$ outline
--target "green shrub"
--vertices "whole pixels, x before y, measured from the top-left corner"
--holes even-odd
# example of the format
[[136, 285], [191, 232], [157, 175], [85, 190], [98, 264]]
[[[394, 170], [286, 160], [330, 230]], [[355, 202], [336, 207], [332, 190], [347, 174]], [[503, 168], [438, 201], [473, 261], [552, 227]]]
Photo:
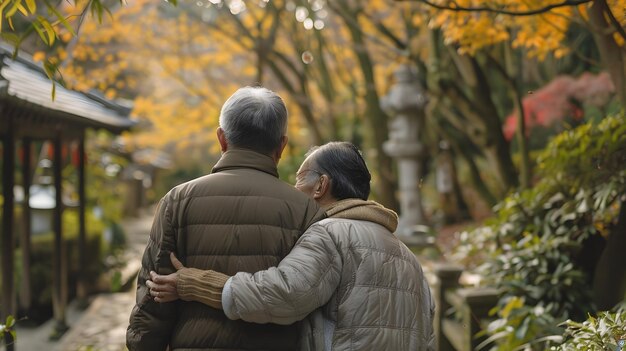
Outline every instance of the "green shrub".
[[597, 317], [589, 316], [586, 321], [579, 323], [569, 320], [564, 323], [567, 327], [565, 334], [564, 341], [561, 345], [553, 347], [552, 350], [559, 351], [594, 351], [617, 350], [619, 341], [622, 340], [621, 350], [626, 339], [626, 310], [623, 306], [614, 312], [603, 311], [599, 313]]
[[621, 198], [626, 192], [626, 124], [623, 117], [613, 116], [604, 119], [598, 125], [586, 124], [557, 136], [540, 155], [537, 162], [539, 179], [532, 189], [510, 195], [495, 208], [496, 216], [484, 226], [461, 234], [464, 243], [455, 254], [457, 258], [471, 257], [465, 263], [474, 264], [486, 279], [484, 284], [502, 288], [503, 295], [496, 309], [497, 318], [489, 327], [490, 341], [495, 341], [495, 349], [509, 350], [523, 345], [542, 349], [549, 345], [556, 325], [568, 318], [580, 320], [585, 318], [589, 312], [595, 310], [591, 302], [591, 275], [597, 259], [597, 252], [592, 249], [595, 242], [603, 241], [615, 224]]

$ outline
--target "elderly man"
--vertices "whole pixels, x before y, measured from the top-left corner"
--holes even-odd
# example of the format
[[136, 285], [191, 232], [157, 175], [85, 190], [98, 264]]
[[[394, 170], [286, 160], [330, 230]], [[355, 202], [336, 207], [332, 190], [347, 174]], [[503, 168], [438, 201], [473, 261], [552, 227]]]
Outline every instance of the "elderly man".
[[164, 304], [156, 303], [151, 297], [146, 283], [151, 270], [163, 275], [174, 272], [169, 255], [173, 251], [186, 266], [201, 269], [212, 269], [231, 275], [241, 271], [252, 273], [275, 266], [288, 254], [295, 243], [308, 226], [324, 217], [324, 213], [312, 199], [278, 179], [277, 165], [287, 141], [287, 110], [281, 98], [270, 90], [258, 87], [245, 87], [234, 93], [222, 107], [217, 135], [223, 154], [210, 174], [175, 187], [159, 203], [138, 278], [136, 305], [132, 312], [127, 333], [127, 345], [130, 350], [220, 350], [294, 350], [298, 341], [297, 326], [262, 325], [230, 320], [222, 312], [197, 302], [178, 301]]

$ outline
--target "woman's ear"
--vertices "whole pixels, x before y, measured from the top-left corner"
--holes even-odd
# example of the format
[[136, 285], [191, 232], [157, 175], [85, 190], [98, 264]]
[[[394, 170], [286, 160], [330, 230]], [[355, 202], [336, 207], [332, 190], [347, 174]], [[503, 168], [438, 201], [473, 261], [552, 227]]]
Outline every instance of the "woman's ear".
[[330, 195], [330, 184], [331, 180], [330, 179], [326, 174], [322, 174], [319, 179], [319, 180], [315, 186], [313, 194], [313, 198], [315, 199], [319, 199], [324, 198], [327, 194]]

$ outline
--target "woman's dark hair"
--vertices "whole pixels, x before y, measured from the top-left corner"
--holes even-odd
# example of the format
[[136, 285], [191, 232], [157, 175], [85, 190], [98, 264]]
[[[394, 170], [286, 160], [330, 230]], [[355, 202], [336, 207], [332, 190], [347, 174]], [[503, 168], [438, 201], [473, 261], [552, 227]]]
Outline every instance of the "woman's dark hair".
[[338, 200], [350, 198], [356, 198], [367, 200], [370, 193], [370, 187], [371, 175], [363, 158], [360, 152], [356, 146], [349, 142], [330, 142], [321, 146], [312, 148], [306, 155], [312, 155], [312, 161], [315, 168], [320, 172], [327, 175], [331, 178], [331, 195]]

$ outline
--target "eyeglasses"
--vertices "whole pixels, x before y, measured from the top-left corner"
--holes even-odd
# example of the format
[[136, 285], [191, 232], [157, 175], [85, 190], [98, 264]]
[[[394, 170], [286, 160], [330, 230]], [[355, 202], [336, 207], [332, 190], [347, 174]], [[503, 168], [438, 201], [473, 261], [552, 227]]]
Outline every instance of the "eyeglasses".
[[297, 178], [301, 175], [308, 172], [313, 172], [321, 176], [323, 173], [314, 169], [305, 169], [297, 173], [296, 174], [296, 178]]
[[303, 170], [302, 170], [296, 174], [296, 185], [301, 184], [304, 182], [303, 176], [305, 173], [312, 172], [316, 173], [320, 178], [321, 178], [324, 173], [321, 172], [314, 169], [305, 169]]

